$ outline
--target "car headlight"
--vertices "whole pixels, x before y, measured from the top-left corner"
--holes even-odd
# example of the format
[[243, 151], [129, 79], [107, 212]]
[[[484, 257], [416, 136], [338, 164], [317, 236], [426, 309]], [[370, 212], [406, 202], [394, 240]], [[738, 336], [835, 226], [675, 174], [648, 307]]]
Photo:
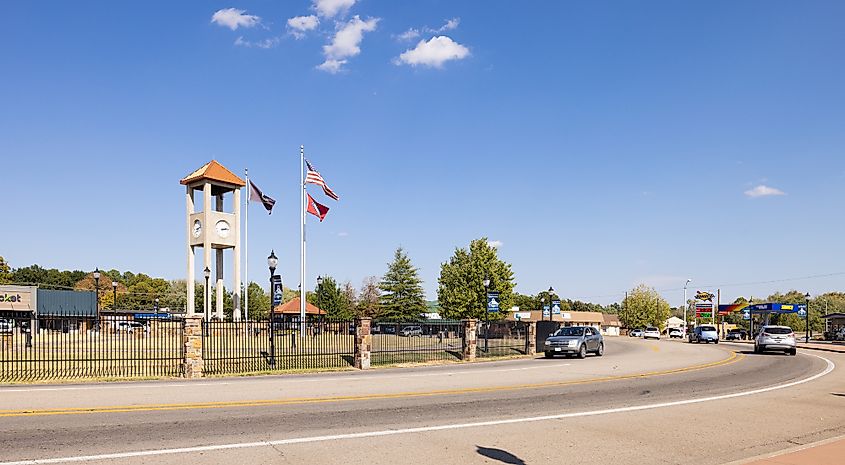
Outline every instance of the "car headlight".
[[568, 342], [568, 346], [571, 347], [575, 347], [577, 346], [578, 342], [577, 340], [569, 340]]
[[545, 346], [550, 346], [551, 344], [549, 340], [546, 340], [544, 343]]

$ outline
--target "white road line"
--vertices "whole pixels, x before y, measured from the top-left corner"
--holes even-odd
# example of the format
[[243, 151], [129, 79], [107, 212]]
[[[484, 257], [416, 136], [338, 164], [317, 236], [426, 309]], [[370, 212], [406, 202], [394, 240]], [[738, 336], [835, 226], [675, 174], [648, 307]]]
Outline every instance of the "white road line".
[[295, 438], [267, 441], [189, 447], [127, 452], [82, 456], [77, 456], [5, 462], [0, 462], [0, 465], [41, 465], [154, 456], [251, 448], [332, 441], [389, 436], [440, 431], [514, 424], [621, 413], [686, 405], [727, 399], [752, 395], [783, 389], [809, 382], [825, 376], [835, 369], [835, 364], [827, 358], [812, 354], [805, 354], [820, 359], [828, 363], [824, 371], [803, 379], [779, 385], [742, 392], [686, 400], [617, 408], [571, 413], [457, 424], [452, 424], [367, 432]]

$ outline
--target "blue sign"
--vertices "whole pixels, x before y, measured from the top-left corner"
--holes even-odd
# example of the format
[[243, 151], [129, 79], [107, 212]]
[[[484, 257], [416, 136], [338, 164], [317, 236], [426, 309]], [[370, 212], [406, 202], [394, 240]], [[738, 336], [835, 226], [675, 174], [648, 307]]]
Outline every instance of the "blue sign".
[[500, 303], [499, 292], [487, 292], [487, 309], [488, 313], [494, 313], [499, 311]]
[[747, 309], [742, 311], [743, 315], [743, 320], [750, 320], [750, 313]]
[[551, 301], [552, 306], [551, 309], [553, 314], [559, 314], [561, 313], [560, 300], [555, 299]]
[[806, 305], [797, 305], [798, 310], [797, 313], [799, 317], [804, 318], [807, 314]]
[[283, 292], [282, 277], [279, 275], [272, 275], [272, 289], [273, 307], [277, 306], [281, 304], [283, 299]]
[[171, 319], [171, 314], [163, 312], [161, 313], [136, 313], [132, 316], [137, 320], [148, 319]]
[[550, 309], [549, 305], [544, 305], [543, 308], [543, 316], [546, 317], [550, 316]]
[[785, 313], [797, 313], [801, 307], [806, 310], [806, 305], [800, 304], [792, 304], [770, 303], [764, 303], [762, 304], [753, 304], [745, 308], [751, 312], [759, 314], [766, 313], [784, 314]]

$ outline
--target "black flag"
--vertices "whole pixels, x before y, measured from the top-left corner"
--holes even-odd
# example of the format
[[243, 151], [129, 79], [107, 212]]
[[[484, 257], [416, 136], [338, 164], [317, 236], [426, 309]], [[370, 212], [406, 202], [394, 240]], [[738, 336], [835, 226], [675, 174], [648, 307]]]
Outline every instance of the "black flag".
[[272, 198], [266, 195], [250, 180], [249, 182], [250, 188], [249, 200], [262, 203], [264, 207], [270, 215], [272, 213], [272, 209], [276, 201]]

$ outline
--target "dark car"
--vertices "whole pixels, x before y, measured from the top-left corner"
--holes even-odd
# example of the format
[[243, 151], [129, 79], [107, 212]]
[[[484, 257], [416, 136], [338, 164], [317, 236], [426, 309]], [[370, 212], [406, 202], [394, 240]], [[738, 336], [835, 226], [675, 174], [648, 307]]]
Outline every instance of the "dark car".
[[725, 339], [728, 340], [744, 340], [748, 338], [748, 332], [743, 329], [732, 329], [727, 332]]
[[558, 354], [569, 355], [577, 354], [579, 358], [585, 358], [588, 352], [594, 353], [598, 356], [603, 355], [604, 349], [603, 339], [599, 331], [595, 328], [588, 326], [584, 327], [580, 326], [574, 326], [570, 327], [563, 327], [558, 330], [547, 338], [544, 345], [544, 354], [546, 358], [551, 358]]

